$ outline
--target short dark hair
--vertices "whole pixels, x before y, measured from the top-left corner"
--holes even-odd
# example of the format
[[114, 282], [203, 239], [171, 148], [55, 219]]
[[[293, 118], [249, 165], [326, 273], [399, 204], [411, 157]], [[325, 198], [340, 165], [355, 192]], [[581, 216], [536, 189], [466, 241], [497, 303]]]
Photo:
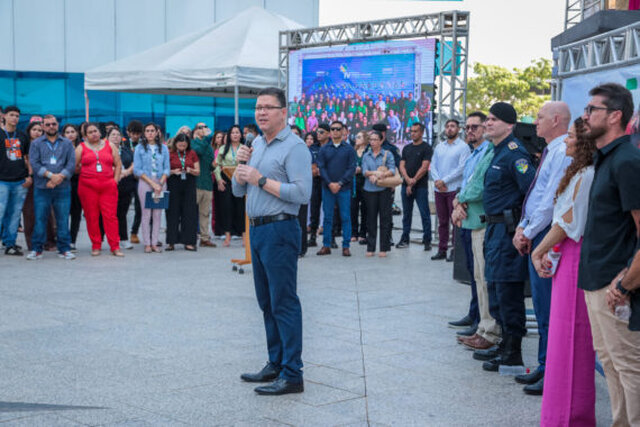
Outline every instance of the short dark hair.
[[343, 128], [345, 127], [343, 123], [342, 122], [338, 120], [335, 120], [330, 123], [330, 126], [333, 126], [334, 124], [338, 124]]
[[302, 131], [300, 127], [296, 125], [290, 125], [291, 130], [293, 131], [297, 131], [298, 134], [301, 138], [303, 135]]
[[187, 147], [185, 151], [189, 151], [191, 149], [190, 144], [190, 136], [184, 133], [178, 133], [180, 134], [176, 135], [173, 141], [172, 147], [174, 151], [177, 151], [176, 144], [179, 142], [185, 142], [187, 143]]
[[43, 123], [44, 121], [44, 120], [49, 119], [53, 119], [57, 121], [58, 121], [56, 116], [51, 114], [45, 114], [43, 117]]
[[468, 115], [467, 118], [476, 117], [477, 117], [482, 121], [480, 122], [485, 122], [487, 118], [486, 114], [480, 111], [475, 111]]
[[22, 114], [21, 113], [20, 109], [17, 106], [11, 105], [4, 108], [4, 114], [8, 114], [10, 112], [17, 112], [18, 114]]
[[589, 95], [592, 96], [601, 96], [605, 98], [603, 102], [609, 110], [622, 111], [621, 126], [625, 130], [633, 114], [633, 99], [629, 90], [622, 86], [616, 83], [606, 83], [601, 85], [597, 86], [590, 90]]
[[370, 129], [369, 134], [374, 134], [378, 136], [383, 143], [384, 140], [384, 136], [383, 138], [382, 132], [375, 130], [371, 130]]
[[281, 108], [285, 108], [287, 104], [285, 93], [283, 90], [275, 87], [269, 87], [259, 90], [258, 97], [267, 95], [276, 97]]
[[127, 132], [129, 133], [133, 132], [134, 133], [143, 133], [143, 124], [141, 121], [137, 120], [133, 120], [131, 121], [130, 121], [127, 127]]
[[412, 124], [411, 127], [417, 126], [420, 127], [421, 131], [424, 132], [425, 126], [422, 122], [416, 122]]
[[258, 128], [256, 125], [256, 124], [251, 123], [244, 125], [244, 129], [247, 129], [257, 135], [259, 134]]
[[458, 121], [459, 120], [453, 119], [449, 119], [445, 122], [445, 126], [452, 122], [456, 124], [457, 127], [460, 127], [460, 125]]

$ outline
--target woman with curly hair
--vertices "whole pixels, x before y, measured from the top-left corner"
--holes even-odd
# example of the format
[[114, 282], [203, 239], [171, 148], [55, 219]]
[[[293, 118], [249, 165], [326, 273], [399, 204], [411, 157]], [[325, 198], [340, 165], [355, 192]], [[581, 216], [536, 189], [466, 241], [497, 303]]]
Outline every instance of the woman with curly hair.
[[[584, 122], [579, 117], [572, 126], [566, 139], [566, 155], [574, 158], [558, 185], [551, 229], [532, 254], [532, 263], [541, 277], [553, 277], [546, 367], [541, 414], [541, 426], [574, 425], [595, 426], [595, 357], [588, 314], [583, 291], [577, 287], [578, 270], [582, 240], [587, 216], [589, 194], [594, 175], [593, 154], [596, 149], [595, 141], [585, 135]], [[554, 274], [550, 271], [551, 263], [547, 255], [552, 248], [562, 254]]]

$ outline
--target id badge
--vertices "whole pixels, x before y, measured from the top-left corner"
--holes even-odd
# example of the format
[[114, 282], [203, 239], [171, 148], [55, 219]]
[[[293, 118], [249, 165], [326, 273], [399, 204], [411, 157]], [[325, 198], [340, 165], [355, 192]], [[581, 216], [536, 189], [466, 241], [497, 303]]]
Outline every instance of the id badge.
[[96, 166], [96, 171], [99, 173], [103, 172], [102, 171], [102, 167], [101, 163], [97, 163]]
[[186, 172], [182, 171], [184, 172], [181, 172], [181, 180], [186, 180], [187, 176], [186, 178]]
[[50, 164], [52, 165], [56, 165], [57, 163], [56, 157], [54, 156], [53, 155], [50, 159]]

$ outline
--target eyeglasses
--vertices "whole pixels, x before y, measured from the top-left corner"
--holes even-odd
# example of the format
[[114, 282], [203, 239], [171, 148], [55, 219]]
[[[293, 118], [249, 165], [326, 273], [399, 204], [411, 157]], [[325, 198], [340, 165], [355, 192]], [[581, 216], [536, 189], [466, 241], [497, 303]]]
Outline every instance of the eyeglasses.
[[608, 107], [600, 107], [592, 105], [587, 105], [584, 110], [584, 113], [589, 116], [592, 115], [593, 111], [596, 110], [604, 110], [611, 111], [616, 110]]
[[206, 125], [200, 125], [202, 126], [197, 126], [196, 129], [205, 129], [209, 127]]
[[331, 131], [342, 131], [343, 128], [341, 127], [333, 127], [332, 126]]
[[475, 124], [471, 124], [473, 125], [466, 125], [465, 128], [466, 131], [475, 131], [480, 127], [483, 125]]
[[54, 123], [44, 123], [43, 126], [46, 127], [51, 127], [58, 126], [58, 123], [56, 122], [52, 122]]
[[256, 106], [255, 109], [256, 112], [268, 112], [272, 110], [276, 110], [281, 109], [286, 107], [278, 106]]

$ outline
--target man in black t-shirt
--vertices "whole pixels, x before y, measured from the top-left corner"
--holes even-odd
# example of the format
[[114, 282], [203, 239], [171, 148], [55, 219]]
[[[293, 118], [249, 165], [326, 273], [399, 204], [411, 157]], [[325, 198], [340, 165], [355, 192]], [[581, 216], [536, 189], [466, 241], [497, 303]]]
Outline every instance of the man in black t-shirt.
[[23, 254], [16, 242], [18, 228], [23, 205], [28, 191], [28, 187], [32, 185], [32, 179], [28, 160], [29, 142], [26, 136], [21, 132], [17, 130], [20, 114], [20, 110], [14, 106], [9, 106], [4, 109], [5, 119], [5, 131], [0, 130], [0, 140], [4, 148], [0, 154], [0, 220], [2, 232], [2, 239], [6, 255], [13, 255], [22, 256]]
[[409, 246], [409, 235], [411, 226], [414, 200], [416, 201], [419, 209], [422, 221], [424, 250], [427, 251], [431, 250], [431, 222], [428, 195], [428, 171], [433, 152], [431, 146], [422, 141], [424, 129], [423, 123], [415, 123], [410, 130], [412, 144], [405, 146], [403, 150], [399, 166], [400, 173], [404, 180], [402, 184], [401, 191], [403, 210], [403, 232], [400, 241], [396, 247], [400, 249]]

